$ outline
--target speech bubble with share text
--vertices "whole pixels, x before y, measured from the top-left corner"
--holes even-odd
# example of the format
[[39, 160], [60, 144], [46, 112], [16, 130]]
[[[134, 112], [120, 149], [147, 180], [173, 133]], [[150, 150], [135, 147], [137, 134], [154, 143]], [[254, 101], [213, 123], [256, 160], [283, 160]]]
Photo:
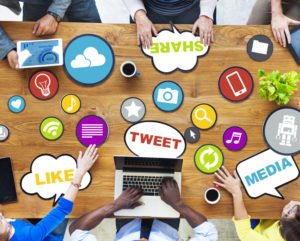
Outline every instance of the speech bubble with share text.
[[[37, 157], [33, 160], [31, 165], [30, 172], [26, 173], [22, 178], [20, 183], [22, 189], [26, 194], [33, 195], [37, 194], [40, 198], [46, 200], [53, 199], [53, 206], [57, 203], [60, 197], [65, 194], [71, 182], [73, 181], [75, 172], [77, 165], [76, 160], [70, 155], [65, 154], [58, 157], [57, 158], [51, 155], [47, 154], [42, 154]], [[90, 173], [86, 173], [83, 178], [81, 184], [80, 190], [86, 189], [90, 184], [92, 179]]]
[[148, 57], [152, 58], [152, 62], [154, 67], [159, 71], [163, 73], [172, 73], [178, 69], [183, 72], [187, 72], [193, 70], [196, 66], [198, 61], [198, 57], [202, 57], [208, 53], [209, 47], [204, 45], [199, 36], [193, 35], [191, 31], [184, 31], [180, 32], [174, 25], [171, 24], [172, 30], [166, 29], [159, 31], [157, 37], [152, 37], [153, 43], [151, 49], [142, 48], [143, 53]]
[[286, 185], [294, 180], [298, 179], [299, 175], [299, 169], [295, 161], [292, 156], [287, 156], [281, 155], [276, 153], [270, 149], [268, 149], [244, 160], [238, 163], [236, 170], [247, 193], [250, 198], [255, 199], [260, 197], [264, 195], [269, 195], [278, 198], [285, 199], [282, 195], [277, 189], [282, 186]]

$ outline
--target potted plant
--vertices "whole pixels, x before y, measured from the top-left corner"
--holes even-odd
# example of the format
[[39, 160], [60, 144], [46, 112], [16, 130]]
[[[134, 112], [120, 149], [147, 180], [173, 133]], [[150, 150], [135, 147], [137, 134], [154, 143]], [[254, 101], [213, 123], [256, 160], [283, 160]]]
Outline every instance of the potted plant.
[[270, 73], [266, 73], [262, 68], [258, 72], [260, 83], [260, 87], [258, 92], [260, 96], [263, 100], [267, 100], [267, 99], [271, 102], [275, 102], [279, 105], [288, 104], [293, 94], [297, 89], [297, 84], [300, 80], [300, 74], [294, 71], [291, 71], [287, 73], [282, 73], [278, 70]]

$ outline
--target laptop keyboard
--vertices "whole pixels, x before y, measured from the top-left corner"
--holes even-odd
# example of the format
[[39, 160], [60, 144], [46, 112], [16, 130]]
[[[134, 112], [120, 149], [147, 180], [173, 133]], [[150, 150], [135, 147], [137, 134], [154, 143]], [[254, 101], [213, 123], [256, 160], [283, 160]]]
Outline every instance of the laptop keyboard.
[[173, 179], [173, 177], [171, 175], [170, 177], [164, 176], [137, 176], [123, 175], [123, 191], [127, 189], [129, 187], [140, 187], [143, 191], [143, 195], [152, 196], [159, 196], [158, 188], [160, 187], [163, 179], [165, 178], [169, 178]]

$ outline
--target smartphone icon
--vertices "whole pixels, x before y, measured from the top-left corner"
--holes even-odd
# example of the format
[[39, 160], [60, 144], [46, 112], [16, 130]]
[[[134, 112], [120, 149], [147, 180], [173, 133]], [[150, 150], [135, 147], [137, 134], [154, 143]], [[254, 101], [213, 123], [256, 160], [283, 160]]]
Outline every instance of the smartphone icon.
[[233, 93], [236, 97], [237, 97], [247, 92], [247, 89], [243, 81], [238, 72], [239, 71], [236, 71], [226, 76], [227, 81], [230, 86]]

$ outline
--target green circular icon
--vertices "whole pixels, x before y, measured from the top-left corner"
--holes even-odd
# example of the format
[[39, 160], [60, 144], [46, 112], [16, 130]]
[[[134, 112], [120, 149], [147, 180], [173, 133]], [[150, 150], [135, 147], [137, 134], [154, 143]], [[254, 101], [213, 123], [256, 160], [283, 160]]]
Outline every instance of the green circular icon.
[[40, 126], [40, 132], [43, 137], [47, 140], [56, 140], [60, 138], [62, 136], [64, 129], [63, 123], [57, 118], [55, 117], [46, 117], [42, 122]]
[[216, 172], [223, 164], [224, 160], [223, 154], [222, 152], [217, 146], [209, 144], [207, 144], [202, 146], [197, 150], [195, 154], [194, 159], [195, 164], [199, 171], [200, 171], [206, 174], [212, 174]]

